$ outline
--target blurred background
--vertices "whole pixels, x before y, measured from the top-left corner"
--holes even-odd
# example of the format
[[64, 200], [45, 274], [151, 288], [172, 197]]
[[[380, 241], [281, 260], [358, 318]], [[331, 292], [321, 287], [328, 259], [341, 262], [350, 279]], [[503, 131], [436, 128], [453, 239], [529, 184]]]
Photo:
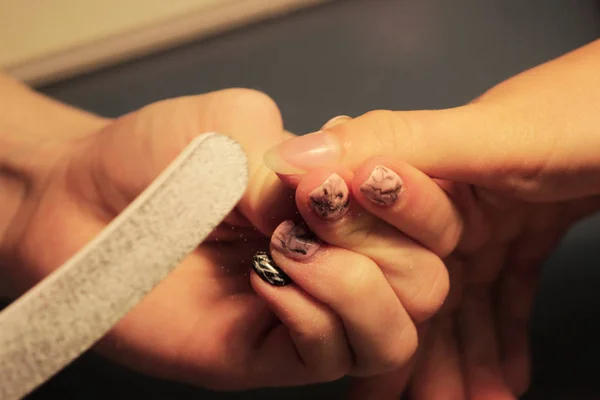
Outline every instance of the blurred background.
[[[63, 101], [106, 116], [117, 116], [157, 100], [233, 87], [257, 88], [269, 94], [280, 106], [287, 129], [300, 134], [313, 131], [334, 115], [343, 114], [354, 116], [375, 108], [412, 109], [452, 107], [467, 102], [501, 80], [600, 37], [600, 2], [593, 0], [341, 0], [334, 1], [284, 0], [133, 0], [77, 1], [1, 0], [0, 11], [0, 67], [36, 86], [40, 91]], [[599, 399], [600, 320], [600, 217], [581, 222], [567, 237], [546, 264], [532, 322], [532, 343], [534, 355], [533, 386], [524, 399]], [[112, 364], [92, 354], [87, 354], [35, 393], [30, 399], [197, 399], [342, 399], [346, 381], [307, 387], [234, 393], [213, 393], [193, 387], [149, 378]]]

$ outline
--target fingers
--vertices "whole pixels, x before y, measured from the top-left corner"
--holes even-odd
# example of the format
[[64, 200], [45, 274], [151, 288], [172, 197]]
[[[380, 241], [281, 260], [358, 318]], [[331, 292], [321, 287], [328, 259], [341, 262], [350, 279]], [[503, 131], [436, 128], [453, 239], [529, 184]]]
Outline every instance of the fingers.
[[[393, 400], [404, 399], [407, 392], [408, 386], [414, 371], [416, 363], [421, 359], [424, 348], [421, 344], [410, 361], [405, 365], [398, 369], [388, 373], [364, 378], [355, 378], [351, 380], [348, 392], [347, 400], [367, 400], [371, 399], [376, 400]], [[428, 323], [417, 327], [419, 338], [427, 337], [430, 326]]]
[[437, 316], [432, 319], [429, 331], [421, 345], [421, 349], [410, 386], [411, 399], [418, 400], [467, 400], [464, 386], [461, 361], [456, 334], [456, 325], [451, 314]]
[[[270, 331], [264, 333], [257, 351], [260, 356], [253, 361], [254, 371], [258, 378], [269, 377], [270, 382], [265, 380], [264, 385], [273, 386], [272, 378], [277, 378], [276, 386], [296, 385], [334, 380], [340, 378], [350, 371], [353, 363], [352, 352], [346, 339], [343, 322], [328, 305], [317, 300], [297, 285], [291, 285], [284, 287], [272, 286], [262, 280], [256, 273], [252, 273], [251, 282], [255, 290], [264, 300], [282, 323], [272, 326]], [[272, 376], [275, 370], [278, 376]]]
[[430, 178], [418, 170], [407, 164], [388, 157], [377, 157], [367, 161], [356, 170], [352, 185], [352, 192], [359, 203], [366, 210], [427, 247], [440, 256], [444, 257], [454, 250], [462, 235], [463, 223], [460, 215], [445, 191], [441, 188]]
[[463, 366], [465, 377], [467, 383], [466, 390], [469, 399], [476, 400], [516, 400], [511, 390], [504, 381], [500, 362], [499, 346], [494, 318], [494, 308], [492, 302], [491, 291], [472, 288], [464, 292], [463, 303], [458, 316], [458, 330], [460, 341], [460, 346], [463, 356]]
[[328, 243], [362, 254], [374, 261], [381, 269], [408, 312], [416, 322], [423, 321], [440, 308], [448, 291], [448, 278], [446, 269], [440, 258], [401, 233], [395, 228], [369, 213], [354, 199], [346, 182], [352, 178], [352, 174], [342, 171], [320, 170], [306, 175], [300, 183], [296, 191], [296, 203], [300, 214], [316, 235]]
[[404, 366], [399, 369], [385, 374], [362, 378], [353, 378], [348, 389], [346, 400], [400, 400], [406, 389], [412, 374], [413, 364], [412, 360], [408, 365]]
[[[487, 237], [483, 224], [467, 187], [440, 181], [444, 186], [415, 168], [392, 157], [373, 157], [358, 167], [354, 173], [354, 177], [347, 173], [348, 179], [352, 179], [351, 188], [352, 195], [362, 208], [430, 249], [443, 258], [455, 249], [460, 241], [462, 248], [469, 249], [478, 247]], [[297, 188], [307, 175], [280, 175], [280, 179], [292, 188]], [[465, 218], [472, 233], [463, 238]], [[462, 215], [452, 202], [457, 200], [464, 209]], [[332, 123], [339, 118], [343, 120], [347, 117], [337, 117]], [[330, 168], [323, 170], [332, 171], [336, 169]]]
[[538, 225], [536, 230], [522, 236], [512, 248], [508, 264], [498, 285], [498, 319], [500, 346], [502, 353], [502, 366], [506, 382], [516, 395], [521, 395], [528, 389], [530, 381], [531, 359], [529, 341], [529, 323], [539, 279], [539, 268], [542, 262], [555, 246], [562, 236], [562, 229], [555, 226], [548, 226], [546, 221], [542, 226], [533, 223], [532, 226]]
[[[252, 283], [255, 289], [267, 302], [284, 324], [289, 327], [291, 336], [303, 361], [308, 369], [332, 371], [330, 377], [343, 372], [358, 376], [370, 375], [390, 371], [402, 365], [412, 356], [417, 344], [416, 328], [377, 265], [367, 257], [344, 249], [326, 245], [308, 237], [305, 229], [293, 231], [295, 225], [285, 222], [274, 234], [271, 249], [273, 261], [293, 284], [280, 287], [269, 284], [272, 280], [259, 269], [253, 271]], [[314, 303], [313, 308], [320, 311], [310, 312], [308, 305], [302, 311], [296, 303], [299, 289], [304, 291]], [[325, 352], [327, 345], [335, 349], [333, 356]], [[347, 343], [348, 348], [344, 348], [340, 343]], [[307, 297], [303, 297], [303, 302], [307, 304]], [[283, 247], [280, 238], [285, 242]]]

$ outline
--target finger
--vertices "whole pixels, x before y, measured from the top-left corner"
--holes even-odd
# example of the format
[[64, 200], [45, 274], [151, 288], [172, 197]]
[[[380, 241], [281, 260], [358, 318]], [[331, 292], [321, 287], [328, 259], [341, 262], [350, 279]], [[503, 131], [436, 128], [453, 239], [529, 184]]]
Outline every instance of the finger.
[[253, 271], [250, 281], [257, 294], [264, 299], [281, 322], [272, 326], [269, 330], [263, 333], [261, 340], [257, 347], [257, 355], [253, 361], [253, 372], [258, 379], [269, 378], [263, 384], [269, 386], [285, 386], [330, 381], [340, 378], [350, 371], [352, 364], [352, 354], [345, 336], [343, 322], [329, 306], [317, 300], [297, 285], [290, 285], [283, 287], [273, 286], [267, 283]]
[[397, 400], [401, 399], [410, 379], [412, 368], [412, 363], [395, 371], [380, 375], [364, 378], [353, 378], [349, 387], [348, 392], [347, 400]]
[[[529, 386], [531, 364], [529, 350], [529, 316], [533, 303], [535, 292], [534, 287], [537, 283], [537, 276], [533, 277], [531, 272], [527, 274], [521, 273], [509, 274], [502, 280], [500, 288], [501, 296], [498, 306], [498, 327], [503, 375], [506, 382], [516, 396], [522, 396]], [[510, 292], [510, 299], [506, 298]], [[520, 309], [516, 310], [517, 304]]]
[[562, 236], [562, 230], [555, 227], [532, 224], [539, 228], [520, 238], [512, 249], [507, 268], [504, 272], [499, 284], [498, 291], [499, 298], [497, 306], [500, 341], [500, 347], [502, 354], [502, 366], [506, 382], [519, 397], [529, 388], [531, 369], [529, 338], [529, 327], [530, 317], [539, 281], [539, 268], [542, 262], [555, 246]]
[[444, 190], [437, 185], [433, 180], [418, 170], [407, 164], [388, 157], [377, 157], [367, 161], [356, 170], [352, 185], [352, 190], [354, 197], [365, 210], [381, 219], [430, 249], [441, 257], [444, 257], [454, 250], [462, 235], [463, 222], [459, 213]]
[[[360, 376], [386, 372], [397, 368], [411, 357], [416, 347], [417, 339], [414, 325], [376, 264], [364, 256], [347, 250], [325, 245], [314, 239], [312, 245], [305, 254], [282, 248], [277, 242], [280, 230], [287, 231], [291, 222], [285, 222], [276, 231], [273, 237], [271, 249], [274, 262], [297, 287], [301, 288], [318, 301], [329, 306], [343, 322], [345, 333], [353, 354], [352, 375]], [[292, 317], [293, 305], [280, 297], [277, 303], [267, 296], [267, 301], [277, 310], [282, 321], [297, 326]], [[261, 291], [268, 283], [253, 279], [262, 296], [271, 293]], [[288, 239], [289, 247], [300, 248], [306, 244], [306, 234], [304, 245], [295, 246], [298, 237]], [[299, 324], [297, 329], [306, 329], [312, 325], [309, 319]], [[265, 276], [263, 271], [255, 269], [261, 276]], [[299, 347], [299, 352], [304, 353], [303, 347]], [[267, 276], [265, 281], [272, 282]]]
[[485, 287], [478, 287], [474, 285], [464, 291], [463, 303], [458, 315], [458, 332], [466, 384], [466, 391], [470, 400], [514, 400], [515, 397], [503, 378], [498, 349], [499, 346], [494, 318], [494, 312], [490, 290]]
[[[376, 400], [397, 400], [403, 397], [406, 392], [409, 381], [413, 373], [414, 367], [416, 363], [422, 356], [424, 346], [420, 345], [410, 361], [404, 366], [399, 369], [388, 373], [370, 377], [362, 378], [353, 378], [349, 386], [347, 400], [367, 400], [371, 399]], [[417, 328], [419, 338], [426, 337], [429, 329], [426, 323]]]
[[92, 140], [82, 141], [83, 150], [78, 153], [71, 180], [81, 196], [93, 204], [98, 204], [109, 212], [109, 218], [119, 212], [145, 189], [158, 175], [195, 137], [208, 132], [217, 132], [231, 137], [243, 147], [248, 159], [249, 179], [248, 190], [238, 207], [252, 223], [265, 233], [270, 234], [277, 223], [266, 217], [271, 215], [280, 220], [293, 216], [293, 200], [289, 195], [294, 193], [278, 181], [277, 177], [262, 164], [262, 154], [270, 147], [293, 135], [283, 130], [280, 113], [275, 103], [267, 96], [259, 92], [243, 89], [230, 89], [201, 95], [167, 100], [155, 103], [120, 118], [109, 126], [109, 130], [93, 136]]
[[[304, 173], [316, 168], [328, 167], [339, 164], [354, 170], [370, 158], [377, 156], [399, 156], [407, 162], [428, 173], [436, 171], [445, 171], [449, 168], [435, 167], [440, 164], [445, 167], [452, 166], [455, 170], [465, 158], [482, 149], [481, 144], [487, 144], [486, 135], [481, 135], [474, 141], [464, 142], [465, 135], [472, 133], [463, 131], [458, 134], [452, 135], [454, 129], [475, 127], [472, 120], [480, 118], [473, 107], [462, 107], [454, 109], [431, 112], [425, 111], [397, 112], [378, 110], [332, 125], [326, 125], [319, 131], [289, 140], [270, 150], [265, 159], [266, 163], [276, 172], [284, 174]], [[463, 156], [455, 159], [447, 154]]]
[[[302, 174], [315, 169], [339, 165], [354, 170], [370, 158], [378, 156], [398, 157], [428, 175], [433, 177], [476, 184], [490, 184], [500, 186], [501, 178], [507, 179], [505, 171], [531, 170], [543, 161], [544, 152], [539, 145], [533, 157], [531, 151], [536, 139], [528, 135], [529, 141], [514, 141], [514, 126], [508, 126], [500, 113], [491, 106], [476, 104], [451, 109], [431, 111], [399, 111], [377, 110], [306, 135], [290, 139], [269, 150], [265, 155], [265, 162], [274, 172], [282, 174]], [[482, 126], [488, 127], [488, 134], [481, 135]], [[494, 137], [497, 141], [490, 141], [489, 137]]]
[[364, 378], [353, 378], [349, 386], [346, 399], [349, 400], [399, 400], [405, 392], [410, 379], [414, 364], [414, 358], [406, 365], [397, 370], [383, 374]]
[[338, 174], [328, 170], [321, 170], [307, 174], [296, 190], [296, 202], [298, 209], [304, 220], [319, 237], [330, 244], [360, 253], [371, 259], [379, 266], [405, 308], [416, 322], [424, 321], [440, 308], [448, 292], [448, 277], [446, 269], [440, 258], [401, 233], [395, 228], [364, 210], [359, 203], [351, 199], [351, 194], [346, 181], [353, 177], [350, 173], [342, 171]]
[[[122, 192], [128, 202], [135, 197], [196, 137], [207, 132], [216, 132], [232, 136], [241, 144], [247, 154], [251, 155], [265, 150], [269, 143], [274, 144], [286, 137], [283, 132], [280, 114], [275, 104], [266, 96], [257, 92], [246, 90], [227, 90], [196, 96], [167, 100], [152, 104], [117, 120], [106, 134], [100, 134], [91, 155], [97, 157], [97, 179], [106, 179], [107, 183], [100, 180], [99, 184], [112, 184], [115, 197]], [[252, 174], [261, 163], [261, 159], [249, 158], [249, 169]], [[258, 119], [255, 124], [247, 124], [252, 119]], [[258, 134], [262, 135], [260, 141], [255, 140]]]
[[465, 261], [457, 256], [453, 255], [445, 259], [444, 262], [447, 268], [450, 282], [450, 288], [443, 306], [440, 310], [438, 314], [451, 315], [455, 315], [461, 304], [465, 286]]
[[453, 400], [466, 400], [466, 393], [464, 387], [462, 370], [456, 335], [456, 327], [451, 313], [433, 317], [428, 334], [420, 346], [421, 350], [413, 375], [410, 386], [411, 399], [418, 400], [432, 400], [436, 399]]

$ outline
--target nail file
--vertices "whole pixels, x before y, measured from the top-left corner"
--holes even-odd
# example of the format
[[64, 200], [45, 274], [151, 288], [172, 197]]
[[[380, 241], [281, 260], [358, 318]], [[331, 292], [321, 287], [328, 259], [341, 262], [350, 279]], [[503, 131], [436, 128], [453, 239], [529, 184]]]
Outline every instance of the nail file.
[[105, 228], [98, 236], [59, 268], [0, 313], [0, 400], [20, 399], [43, 383], [88, 349], [104, 335], [155, 286], [205, 239], [235, 206], [245, 191], [247, 183], [247, 160], [240, 146], [232, 140], [219, 134], [209, 133], [196, 138], [151, 185]]

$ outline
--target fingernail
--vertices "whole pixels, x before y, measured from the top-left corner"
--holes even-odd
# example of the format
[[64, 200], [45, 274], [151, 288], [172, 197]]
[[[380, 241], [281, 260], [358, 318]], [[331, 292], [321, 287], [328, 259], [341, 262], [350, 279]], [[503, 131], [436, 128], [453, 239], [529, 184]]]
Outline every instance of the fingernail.
[[285, 286], [292, 283], [291, 279], [279, 268], [273, 260], [266, 252], [259, 251], [253, 256], [252, 265], [253, 269], [262, 280], [273, 286]]
[[320, 131], [287, 140], [267, 151], [264, 156], [264, 162], [266, 166], [275, 172], [281, 174], [297, 174], [304, 173], [312, 169], [332, 165], [338, 163], [341, 158], [341, 150], [338, 141], [332, 134]]
[[275, 230], [271, 239], [271, 245], [280, 252], [293, 259], [302, 260], [309, 258], [319, 249], [322, 243], [320, 239], [303, 223], [298, 223], [288, 220], [280, 224]]
[[322, 130], [333, 127], [340, 124], [352, 119], [352, 118], [346, 115], [341, 115], [334, 117], [324, 124], [321, 129]]
[[365, 182], [360, 186], [360, 190], [368, 200], [376, 204], [384, 206], [390, 205], [396, 202], [402, 190], [403, 186], [402, 180], [398, 174], [392, 170], [384, 166], [378, 165], [373, 170]]
[[347, 212], [349, 204], [349, 189], [345, 182], [339, 175], [334, 173], [327, 178], [321, 185], [312, 191], [309, 195], [310, 202], [313, 209], [321, 218], [328, 220], [334, 220], [340, 218]]

